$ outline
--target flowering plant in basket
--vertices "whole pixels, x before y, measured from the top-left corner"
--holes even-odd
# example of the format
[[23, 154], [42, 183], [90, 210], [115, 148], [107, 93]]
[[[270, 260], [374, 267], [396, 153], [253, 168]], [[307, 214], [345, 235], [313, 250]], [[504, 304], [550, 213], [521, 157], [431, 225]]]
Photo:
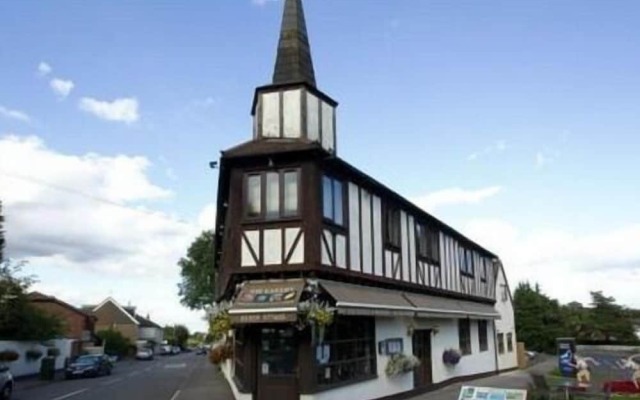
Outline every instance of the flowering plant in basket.
[[448, 349], [443, 352], [443, 362], [448, 365], [456, 365], [460, 361], [461, 355], [459, 351], [455, 349]]

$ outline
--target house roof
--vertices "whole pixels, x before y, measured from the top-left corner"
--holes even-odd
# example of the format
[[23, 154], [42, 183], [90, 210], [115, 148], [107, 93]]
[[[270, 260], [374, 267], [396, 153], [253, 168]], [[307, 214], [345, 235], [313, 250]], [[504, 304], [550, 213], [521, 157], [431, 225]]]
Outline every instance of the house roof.
[[140, 328], [141, 327], [162, 329], [162, 327], [149, 319], [136, 314], [135, 316], [134, 316], [139, 323]]
[[323, 150], [321, 146], [318, 142], [302, 139], [279, 139], [269, 139], [251, 140], [231, 148], [222, 152], [224, 158], [234, 158], [252, 156], [256, 156], [312, 150]]
[[162, 329], [162, 327], [149, 319], [137, 314], [136, 311], [136, 307], [132, 306], [122, 306], [116, 301], [113, 298], [109, 297], [97, 306], [85, 306], [82, 308], [87, 308], [92, 307], [92, 312], [96, 311], [110, 301], [114, 305], [133, 322], [140, 327], [149, 327]]
[[105, 300], [95, 307], [92, 311], [94, 313], [105, 305], [109, 303], [113, 304], [120, 311], [135, 324], [139, 326], [139, 323], [129, 311], [128, 311], [112, 298], [108, 296]]
[[53, 296], [46, 295], [37, 291], [35, 291], [28, 294], [27, 296], [30, 301], [34, 303], [54, 303], [59, 305], [69, 310], [85, 317], [95, 319], [96, 317], [89, 312], [83, 309], [76, 307]]

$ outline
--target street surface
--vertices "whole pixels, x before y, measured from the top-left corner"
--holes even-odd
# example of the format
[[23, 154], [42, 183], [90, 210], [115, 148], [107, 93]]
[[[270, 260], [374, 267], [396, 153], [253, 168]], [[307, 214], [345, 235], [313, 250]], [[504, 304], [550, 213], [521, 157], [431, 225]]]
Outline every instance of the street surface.
[[203, 399], [232, 400], [228, 385], [217, 368], [210, 364], [206, 356], [200, 356], [192, 353], [173, 356], [157, 356], [153, 361], [143, 361], [127, 360], [116, 363], [111, 375], [97, 378], [88, 378], [69, 380], [57, 380], [53, 382], [46, 382], [31, 380], [17, 382], [13, 400], [142, 400], [146, 399], [161, 400], [198, 400]]

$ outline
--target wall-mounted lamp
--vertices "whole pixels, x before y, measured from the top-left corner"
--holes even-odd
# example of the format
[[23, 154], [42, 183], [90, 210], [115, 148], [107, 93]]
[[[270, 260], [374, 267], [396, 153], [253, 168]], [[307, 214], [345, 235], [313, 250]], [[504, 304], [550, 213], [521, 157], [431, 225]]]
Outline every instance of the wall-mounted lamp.
[[210, 161], [209, 163], [209, 167], [212, 169], [216, 169], [218, 165], [218, 162], [216, 161]]

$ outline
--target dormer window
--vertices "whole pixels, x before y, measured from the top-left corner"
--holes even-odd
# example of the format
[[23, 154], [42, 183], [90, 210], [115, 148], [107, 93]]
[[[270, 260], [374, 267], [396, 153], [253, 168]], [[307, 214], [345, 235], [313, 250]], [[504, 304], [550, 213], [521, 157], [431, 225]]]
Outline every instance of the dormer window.
[[245, 216], [249, 219], [257, 219], [272, 220], [284, 218], [295, 217], [299, 214], [299, 169], [287, 169], [282, 170], [263, 172], [259, 172], [247, 174], [245, 180]]

